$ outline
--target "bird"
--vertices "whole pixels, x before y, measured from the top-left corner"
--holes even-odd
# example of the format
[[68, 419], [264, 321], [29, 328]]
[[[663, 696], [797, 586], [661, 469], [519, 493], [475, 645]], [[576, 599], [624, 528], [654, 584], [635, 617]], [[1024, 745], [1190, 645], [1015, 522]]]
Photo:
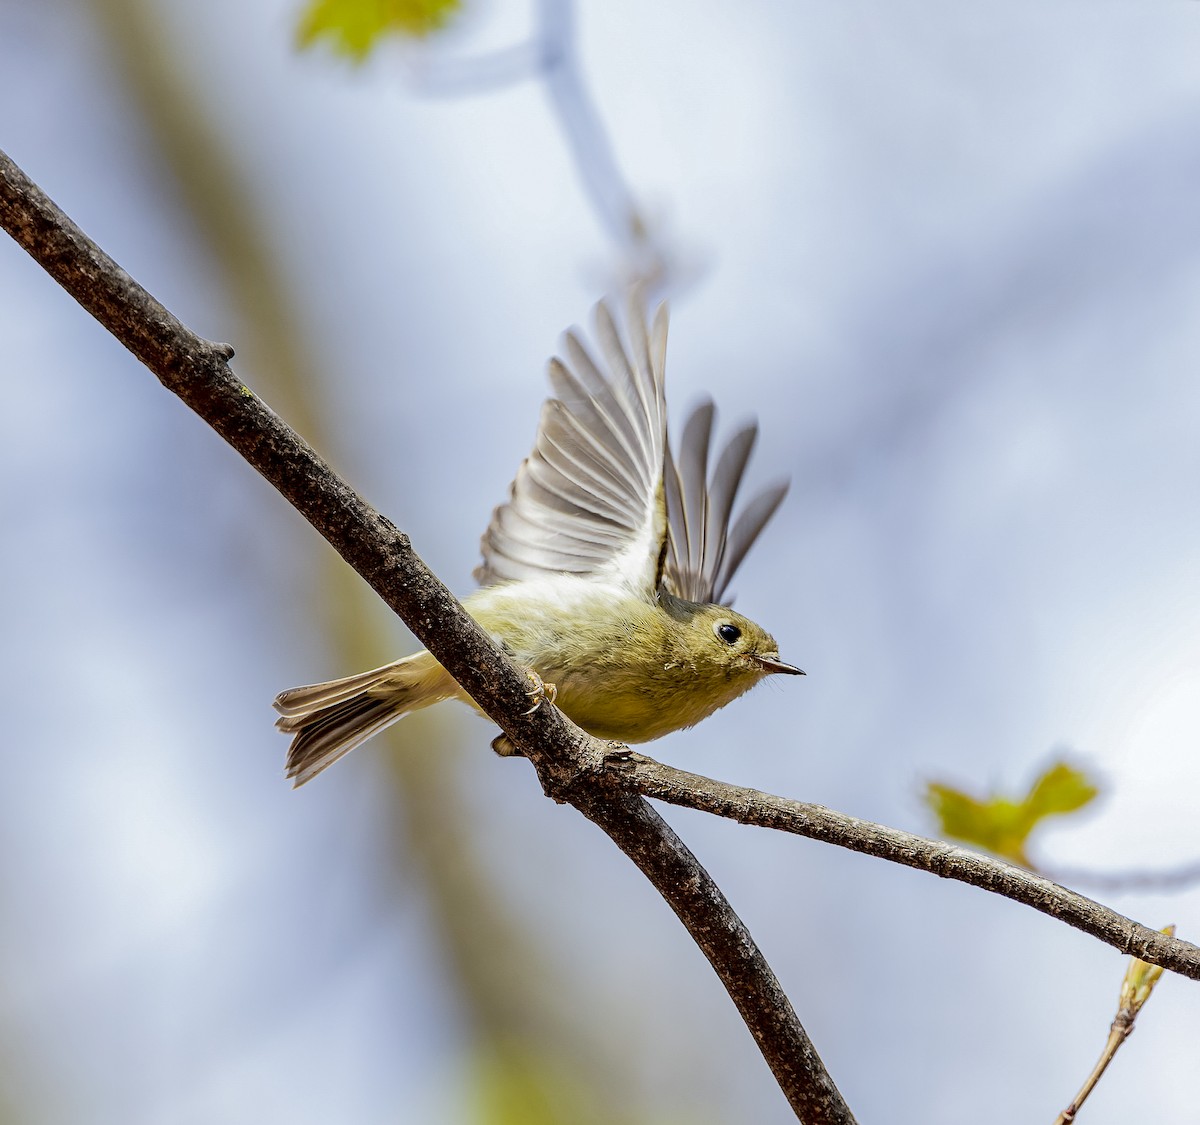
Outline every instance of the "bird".
[[[733, 610], [729, 582], [788, 492], [787, 479], [762, 489], [733, 516], [736, 500], [759, 431], [755, 420], [743, 424], [724, 445], [709, 472], [716, 409], [711, 399], [701, 400], [684, 424], [676, 453], [669, 444], [665, 385], [668, 309], [664, 302], [648, 324], [644, 297], [634, 293], [621, 331], [609, 302], [601, 300], [592, 311], [598, 360], [577, 328], [563, 334], [563, 357], [550, 359], [548, 373], [553, 395], [542, 406], [533, 450], [520, 466], [505, 502], [495, 509], [481, 541], [482, 562], [473, 573], [481, 587], [463, 600], [464, 608], [530, 676], [533, 707], [553, 703], [588, 733], [620, 744], [648, 742], [701, 721], [771, 675], [805, 673], [781, 660], [777, 642], [764, 628]], [[375, 734], [412, 711], [452, 698], [480, 708], [427, 650], [357, 675], [283, 691], [274, 701], [278, 729], [292, 737], [285, 773], [298, 788]], [[491, 745], [501, 755], [520, 752], [502, 733]]]

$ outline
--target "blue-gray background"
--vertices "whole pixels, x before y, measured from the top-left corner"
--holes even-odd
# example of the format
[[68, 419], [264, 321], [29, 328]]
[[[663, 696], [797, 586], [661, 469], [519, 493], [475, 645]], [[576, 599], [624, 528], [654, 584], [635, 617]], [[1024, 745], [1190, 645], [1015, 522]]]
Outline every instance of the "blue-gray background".
[[[809, 678], [771, 685], [653, 751], [671, 763], [920, 831], [932, 828], [918, 798], [924, 778], [1017, 789], [1053, 754], [1068, 750], [1104, 778], [1104, 802], [1041, 838], [1037, 857], [1052, 868], [1164, 868], [1195, 858], [1200, 724], [1200, 5], [1179, 0], [827, 0], [790, 5], [597, 3], [579, 13], [580, 63], [627, 176], [674, 256], [670, 389], [676, 412], [708, 390], [731, 419], [755, 411], [763, 422], [757, 479], [790, 472], [793, 493], [737, 580], [738, 608], [765, 623]], [[269, 702], [281, 687], [353, 671], [328, 644], [327, 547], [16, 248], [0, 242], [0, 580], [3, 786], [0, 793], [0, 1112], [24, 1121], [187, 1123], [480, 1121], [476, 1019], [421, 864], [403, 850], [388, 755], [435, 755], [454, 742], [453, 801], [422, 814], [456, 821], [500, 908], [528, 928], [517, 992], [549, 987], [637, 1121], [782, 1123], [791, 1117], [726, 997], [672, 915], [594, 828], [541, 798], [528, 767], [489, 754], [490, 726], [462, 711], [416, 744], [373, 744], [297, 795], [285, 786]], [[428, 56], [390, 52], [360, 72], [293, 48], [293, 1], [133, 4], [0, 0], [0, 143], [92, 236], [197, 332], [238, 345], [241, 377], [261, 388], [272, 358], [239, 347], [257, 312], [234, 297], [130, 81], [121, 20], [161, 19], [163, 58], [212, 124], [301, 315], [307, 360], [321, 379], [318, 427], [331, 457], [456, 590], [468, 591], [480, 532], [532, 438], [547, 354], [615, 277], [619, 254], [595, 218], [538, 81], [464, 97], [430, 98], [412, 87]], [[1124, 965], [1111, 949], [1011, 902], [811, 843], [667, 809], [754, 932], [863, 1122], [1051, 1121], [1102, 1045]], [[1167, 978], [1087, 1111], [1088, 1122], [1195, 1120], [1200, 992]], [[481, 4], [435, 56], [520, 40], [530, 12]], [[1195, 936], [1200, 894], [1106, 896], [1138, 919]], [[410, 643], [378, 604], [372, 614], [392, 639], [372, 660]], [[519, 973], [497, 946], [490, 972]]]

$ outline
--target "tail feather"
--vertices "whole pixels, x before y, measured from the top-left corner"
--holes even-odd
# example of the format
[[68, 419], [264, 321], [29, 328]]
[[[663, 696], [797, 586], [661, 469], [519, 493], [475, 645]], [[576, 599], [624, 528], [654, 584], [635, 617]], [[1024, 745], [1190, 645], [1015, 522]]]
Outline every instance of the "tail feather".
[[340, 679], [298, 687], [281, 692], [275, 699], [273, 707], [285, 717], [307, 715], [318, 709], [349, 699], [367, 689], [383, 682], [389, 674], [398, 671], [405, 663], [415, 659], [410, 657], [378, 668]]
[[[381, 698], [360, 697], [349, 699], [318, 712], [307, 722], [294, 728], [296, 733], [288, 753], [286, 775], [298, 787], [309, 781], [366, 740], [407, 713], [408, 708], [398, 709], [394, 701]], [[276, 724], [283, 730], [285, 719]]]
[[408, 713], [459, 693], [457, 684], [427, 651], [380, 668], [340, 680], [296, 688], [279, 694], [273, 706], [282, 714], [275, 724], [279, 730], [294, 736], [288, 753], [286, 774], [298, 788], [369, 738]]

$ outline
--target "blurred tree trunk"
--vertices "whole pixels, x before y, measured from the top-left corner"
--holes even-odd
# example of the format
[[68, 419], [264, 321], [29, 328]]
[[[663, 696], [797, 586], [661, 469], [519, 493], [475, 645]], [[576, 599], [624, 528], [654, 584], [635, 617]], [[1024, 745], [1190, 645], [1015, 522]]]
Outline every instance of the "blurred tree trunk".
[[[477, 1056], [463, 1062], [473, 1069], [482, 1120], [539, 1123], [616, 1122], [625, 1117], [608, 1091], [629, 1086], [595, 1070], [596, 1037], [570, 1022], [582, 1006], [564, 1003], [562, 983], [551, 979], [534, 937], [513, 918], [478, 864], [478, 847], [458, 793], [456, 774], [462, 756], [451, 743], [453, 723], [437, 711], [417, 713], [392, 729], [386, 755], [399, 835], [396, 860], [404, 872], [419, 877], [432, 905], [438, 947], [460, 992], [455, 1003], [471, 1024]], [[327, 420], [337, 408], [324, 374], [314, 366], [308, 333], [311, 321], [301, 315], [257, 214], [261, 210], [252, 188], [253, 169], [242, 168], [209, 111], [152, 0], [99, 0], [92, 5], [131, 97], [226, 288], [228, 306], [239, 318], [228, 330], [242, 365], [275, 408], [325, 456], [339, 461]], [[310, 568], [295, 604], [324, 609], [323, 620], [315, 620], [331, 672], [368, 668], [392, 658], [382, 607], [354, 573], [313, 536], [320, 564]], [[266, 703], [264, 699], [264, 740], [270, 736]], [[394, 885], [384, 882], [379, 894], [392, 895]]]

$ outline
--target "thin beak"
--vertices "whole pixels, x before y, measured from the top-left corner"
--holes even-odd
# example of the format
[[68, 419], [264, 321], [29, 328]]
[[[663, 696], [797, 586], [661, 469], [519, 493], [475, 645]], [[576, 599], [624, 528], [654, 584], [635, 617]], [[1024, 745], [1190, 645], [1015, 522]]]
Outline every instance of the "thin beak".
[[779, 659], [760, 655], [753, 657], [767, 673], [780, 673], [794, 675], [806, 675], [804, 671], [794, 666], [783, 662]]

